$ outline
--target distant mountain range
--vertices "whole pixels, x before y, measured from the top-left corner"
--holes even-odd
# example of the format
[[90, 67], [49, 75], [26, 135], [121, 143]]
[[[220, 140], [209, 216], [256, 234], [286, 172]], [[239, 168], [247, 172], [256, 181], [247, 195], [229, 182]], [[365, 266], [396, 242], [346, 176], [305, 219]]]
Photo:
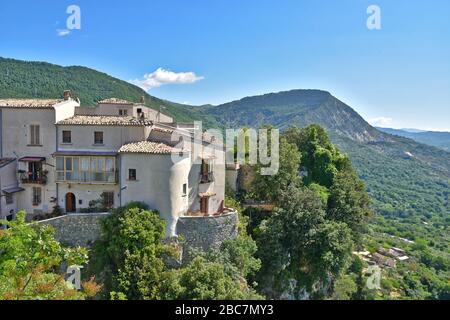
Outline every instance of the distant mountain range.
[[427, 131], [415, 129], [397, 129], [385, 128], [377, 127], [377, 129], [383, 132], [398, 136], [405, 137], [415, 140], [415, 141], [434, 146], [445, 150], [450, 151], [450, 132], [445, 132]]
[[[258, 126], [262, 124], [271, 124], [281, 129], [285, 129], [291, 126], [304, 126], [316, 123], [326, 128], [332, 139], [344, 152], [348, 153], [361, 178], [366, 182], [368, 190], [373, 199], [374, 207], [380, 214], [393, 219], [402, 218], [401, 223], [416, 223], [422, 219], [438, 219], [437, 226], [449, 215], [450, 165], [450, 152], [418, 142], [423, 140], [413, 137], [416, 141], [395, 132], [383, 132], [371, 126], [352, 108], [325, 91], [317, 90], [295, 90], [246, 98], [220, 105], [190, 106], [174, 103], [151, 96], [138, 87], [100, 72], [84, 67], [63, 67], [41, 62], [29, 62], [0, 58], [0, 98], [23, 98], [36, 97], [41, 98], [60, 97], [64, 89], [71, 89], [84, 105], [94, 105], [97, 100], [114, 97], [137, 101], [141, 96], [145, 96], [147, 105], [157, 109], [161, 106], [178, 121], [203, 120], [205, 127], [226, 127]], [[414, 232], [422, 236], [428, 232], [420, 222]]]

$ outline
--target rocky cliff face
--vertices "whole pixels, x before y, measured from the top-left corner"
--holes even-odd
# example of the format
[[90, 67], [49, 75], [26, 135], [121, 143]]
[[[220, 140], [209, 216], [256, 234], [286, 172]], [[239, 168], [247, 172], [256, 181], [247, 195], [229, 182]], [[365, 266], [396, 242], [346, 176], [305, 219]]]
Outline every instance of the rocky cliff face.
[[293, 90], [285, 92], [275, 93], [246, 98], [221, 105], [207, 108], [207, 112], [215, 116], [218, 122], [225, 124], [256, 127], [262, 124], [271, 124], [281, 129], [293, 126], [298, 126], [302, 127], [312, 124], [318, 124], [329, 130], [352, 139], [360, 142], [381, 141], [388, 139], [388, 137], [371, 126], [356, 112], [350, 107], [327, 92], [319, 90]]

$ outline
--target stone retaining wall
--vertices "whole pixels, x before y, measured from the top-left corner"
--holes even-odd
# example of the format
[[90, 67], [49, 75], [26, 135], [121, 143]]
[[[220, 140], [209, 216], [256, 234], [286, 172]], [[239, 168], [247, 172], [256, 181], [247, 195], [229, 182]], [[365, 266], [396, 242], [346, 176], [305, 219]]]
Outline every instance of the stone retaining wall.
[[[232, 212], [216, 217], [180, 217], [177, 224], [177, 234], [181, 236], [184, 240], [183, 245], [183, 261], [189, 260], [189, 253], [194, 249], [206, 251], [212, 248], [217, 249], [221, 246], [224, 241], [235, 239], [238, 235], [238, 216], [236, 212]], [[89, 246], [99, 238], [101, 234], [101, 227], [100, 220], [110, 214], [107, 213], [91, 213], [87, 214], [71, 214], [47, 220], [40, 221], [35, 223], [49, 225], [54, 227], [56, 231], [55, 238], [63, 244], [71, 246]]]
[[88, 214], [70, 214], [50, 219], [37, 222], [39, 224], [50, 225], [54, 227], [56, 232], [55, 237], [57, 240], [63, 244], [73, 246], [82, 246], [84, 247], [89, 246], [100, 237], [101, 231], [101, 227], [100, 220], [110, 214], [106, 213], [90, 213]]
[[212, 248], [218, 250], [224, 241], [235, 239], [238, 235], [238, 216], [236, 212], [234, 212], [215, 217], [180, 217], [177, 224], [177, 234], [182, 237], [184, 241], [183, 250], [183, 260], [189, 259], [189, 252], [193, 249], [198, 249], [206, 251]]

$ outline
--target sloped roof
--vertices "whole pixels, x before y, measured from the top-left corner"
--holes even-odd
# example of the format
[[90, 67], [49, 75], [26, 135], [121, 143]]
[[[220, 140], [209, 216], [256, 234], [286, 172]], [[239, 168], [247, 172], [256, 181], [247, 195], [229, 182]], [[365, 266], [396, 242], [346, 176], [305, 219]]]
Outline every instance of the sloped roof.
[[107, 98], [109, 99], [105, 99], [97, 102], [99, 103], [97, 104], [116, 104], [129, 105], [133, 105], [134, 103], [123, 99], [115, 98]]
[[52, 108], [57, 104], [64, 102], [64, 100], [62, 99], [0, 99], [0, 107], [23, 108], [36, 108], [47, 109]]
[[177, 153], [181, 152], [181, 150], [170, 146], [166, 144], [162, 143], [158, 143], [149, 141], [140, 141], [142, 142], [137, 142], [124, 145], [119, 149], [119, 153], [136, 153], [159, 154], [168, 154]]
[[101, 116], [81, 115], [77, 115], [72, 117], [58, 122], [57, 125], [87, 125], [110, 126], [149, 126], [153, 124], [153, 122], [149, 120], [144, 119], [140, 119], [129, 116], [126, 117], [122, 116]]

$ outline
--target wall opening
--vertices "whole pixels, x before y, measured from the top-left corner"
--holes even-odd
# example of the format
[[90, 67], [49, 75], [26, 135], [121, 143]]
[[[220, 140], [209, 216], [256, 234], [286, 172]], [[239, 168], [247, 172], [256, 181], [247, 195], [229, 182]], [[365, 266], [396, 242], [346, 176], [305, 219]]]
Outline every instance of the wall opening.
[[71, 213], [76, 212], [76, 198], [74, 194], [72, 193], [67, 193], [65, 198], [66, 210], [67, 213]]

